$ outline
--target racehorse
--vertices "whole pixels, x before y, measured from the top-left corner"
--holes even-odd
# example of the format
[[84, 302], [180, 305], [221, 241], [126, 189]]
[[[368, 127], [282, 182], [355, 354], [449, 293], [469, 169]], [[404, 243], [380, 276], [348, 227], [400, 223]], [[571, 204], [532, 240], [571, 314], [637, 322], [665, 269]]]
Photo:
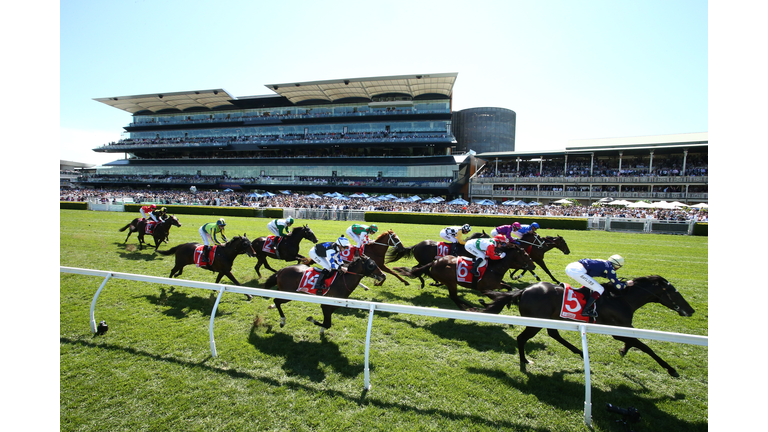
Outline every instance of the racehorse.
[[499, 253], [505, 253], [505, 257], [498, 260], [487, 259], [484, 273], [479, 281], [474, 281], [475, 277], [471, 277], [471, 281], [460, 281], [459, 276], [472, 276], [468, 269], [471, 265], [471, 259], [468, 267], [463, 267], [459, 275], [459, 257], [449, 255], [410, 270], [400, 267], [394, 269], [409, 277], [416, 277], [428, 273], [432, 278], [446, 286], [449, 292], [449, 296], [462, 311], [475, 306], [458, 296], [458, 286], [475, 289], [483, 293], [497, 291], [502, 288], [508, 291], [512, 289], [509, 285], [503, 282], [503, 277], [510, 268], [517, 268], [532, 269], [534, 265], [529, 256], [516, 244], [508, 243], [498, 248]]
[[[144, 241], [143, 239], [146, 225], [146, 219], [142, 218], [136, 218], [125, 226], [119, 229], [119, 232], [124, 232], [126, 229], [130, 229], [124, 242], [125, 244], [132, 233], [137, 232], [139, 237], [139, 247], [141, 251]], [[165, 231], [165, 236], [162, 240], [167, 239], [170, 228], [169, 225]], [[168, 218], [167, 214], [159, 217], [161, 222]], [[158, 245], [157, 238], [155, 238], [156, 244], [156, 251]], [[176, 219], [176, 226], [181, 226]], [[155, 230], [159, 227], [155, 226]]]
[[[349, 264], [345, 273], [338, 272], [324, 295], [337, 298], [348, 298], [365, 276], [372, 277], [378, 281], [383, 281], [386, 277], [374, 260], [364, 255], [355, 258]], [[268, 289], [277, 286], [278, 291], [294, 292], [298, 290], [304, 273], [309, 267], [303, 264], [285, 267], [269, 277], [265, 282], [264, 287]], [[340, 306], [335, 306], [323, 304], [321, 307], [323, 312], [323, 322], [318, 322], [311, 316], [306, 319], [321, 328], [321, 334], [332, 325], [332, 314]], [[280, 328], [285, 326], [286, 318], [281, 306], [291, 300], [275, 299], [272, 307], [277, 308], [281, 318]]]
[[[300, 242], [305, 238], [313, 243], [317, 243], [318, 239], [307, 224], [302, 227], [297, 227], [279, 241], [276, 249], [276, 253], [269, 252], [264, 250], [264, 246], [269, 237], [265, 236], [254, 239], [252, 243], [255, 255], [258, 261], [254, 268], [259, 278], [261, 278], [260, 268], [263, 266], [267, 269], [273, 272], [278, 272], [268, 264], [267, 257], [287, 261], [299, 261], [304, 259], [305, 257], [299, 253]], [[274, 241], [278, 240], [275, 237]]]
[[[412, 257], [417, 260], [418, 266], [425, 265], [435, 260], [438, 256], [438, 246], [440, 242], [428, 239], [420, 242], [413, 246], [406, 248], [396, 248], [387, 252], [386, 262], [388, 263], [397, 261], [403, 258], [408, 258]], [[472, 254], [466, 251], [462, 244], [456, 244], [460, 256], [474, 257]], [[490, 236], [484, 232], [472, 234], [466, 241], [481, 238], [489, 238]], [[421, 288], [424, 288], [425, 282], [422, 276], [418, 276], [421, 283]]]
[[[554, 248], [558, 249], [566, 255], [570, 254], [569, 246], [561, 236], [552, 236], [540, 237], [533, 233], [526, 233], [521, 240], [522, 246], [530, 256], [533, 262], [543, 269], [555, 283], [560, 283], [550, 272], [543, 260], [545, 253]], [[540, 283], [541, 279], [533, 270], [524, 270], [519, 276], [515, 277], [515, 273], [520, 269], [516, 269], [509, 276], [514, 280], [519, 280], [526, 272], [530, 272]]]
[[[158, 251], [159, 247], [168, 237], [171, 226], [176, 226], [180, 228], [182, 226], [175, 214], [171, 216], [165, 216], [160, 222], [156, 224], [151, 234], [155, 243], [155, 251]], [[144, 241], [145, 231], [144, 227], [142, 226], [137, 233], [139, 242], [139, 249], [142, 250], [145, 243]]]
[[385, 272], [393, 275], [407, 286], [410, 284], [398, 274], [385, 265], [385, 257], [392, 246], [394, 251], [404, 249], [401, 241], [395, 232], [391, 229], [380, 234], [376, 240], [365, 245], [363, 251], [364, 254], [374, 260], [379, 268]]
[[[235, 285], [240, 286], [241, 285], [231, 272], [234, 260], [239, 255], [244, 253], [251, 257], [255, 255], [252, 245], [245, 233], [243, 236], [236, 236], [229, 240], [226, 244], [216, 246], [213, 261], [207, 265], [202, 266], [202, 268], [218, 273], [215, 283], [219, 283], [223, 276], [227, 276]], [[170, 255], [175, 254], [175, 264], [170, 274], [170, 278], [181, 276], [183, 269], [186, 265], [195, 264], [195, 250], [202, 244], [196, 243], [185, 243], [174, 247], [166, 251], [157, 251], [162, 255]], [[252, 299], [251, 295], [246, 294], [247, 299]]]
[[[660, 276], [653, 275], [633, 279], [633, 285], [621, 290], [616, 289], [609, 283], [602, 284], [606, 291], [596, 302], [598, 315], [594, 322], [598, 324], [626, 327], [632, 327], [633, 314], [636, 310], [649, 303], [659, 303], [685, 317], [692, 316], [694, 310], [672, 284]], [[561, 319], [560, 313], [564, 292], [563, 287], [546, 282], [540, 282], [523, 289], [505, 293], [488, 293], [495, 301], [486, 307], [482, 312], [497, 313], [512, 303], [519, 304], [520, 316], [547, 319]], [[613, 336], [614, 339], [624, 342], [624, 346], [619, 352], [622, 357], [634, 346], [650, 356], [673, 377], [679, 377], [677, 371], [664, 361], [649, 347], [638, 339], [629, 337]], [[527, 327], [517, 338], [521, 372], [526, 372], [526, 364], [531, 363], [525, 356], [525, 344], [542, 329], [537, 327]], [[583, 357], [583, 352], [562, 338], [557, 329], [547, 329], [548, 335], [573, 352]]]

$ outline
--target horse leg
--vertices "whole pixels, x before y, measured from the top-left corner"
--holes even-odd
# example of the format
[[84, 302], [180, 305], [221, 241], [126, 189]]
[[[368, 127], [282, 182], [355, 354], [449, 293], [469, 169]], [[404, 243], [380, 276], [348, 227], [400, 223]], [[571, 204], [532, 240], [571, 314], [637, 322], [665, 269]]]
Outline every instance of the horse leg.
[[449, 294], [449, 298], [457, 305], [460, 310], [467, 310], [467, 308], [475, 308], [475, 305], [463, 299], [458, 296], [457, 286], [454, 284], [450, 285], [446, 284], [448, 288]]
[[526, 364], [534, 364], [526, 358], [525, 353], [525, 345], [527, 341], [535, 336], [541, 329], [537, 327], [526, 327], [524, 331], [520, 333], [517, 338], [518, 349], [520, 360], [520, 368], [521, 372], [526, 372]]
[[330, 328], [332, 324], [332, 313], [338, 308], [335, 306], [327, 305], [323, 304], [321, 307], [324, 315], [323, 322], [318, 322], [311, 316], [307, 318], [307, 321], [311, 322], [316, 325], [321, 327], [320, 334], [324, 334], [325, 330]]
[[127, 243], [128, 240], [132, 233], [133, 233], [132, 228], [128, 230], [128, 234], [124, 242], [125, 243]]
[[[181, 275], [183, 270], [184, 265], [180, 265], [178, 262], [171, 271], [169, 278], [171, 278], [176, 277]], [[173, 275], [175, 274], [176, 276]]]
[[291, 300], [278, 299], [274, 299], [274, 304], [269, 308], [275, 307], [278, 311], [281, 318], [280, 325], [281, 329], [285, 326], [286, 322], [286, 317], [281, 307], [281, 305], [290, 301]]
[[543, 260], [543, 257], [539, 258], [537, 258], [534, 262], [541, 268], [542, 268], [549, 277], [557, 284], [559, 284], [559, 281], [551, 274]]
[[635, 347], [647, 354], [652, 358], [673, 377], [680, 377], [676, 370], [667, 363], [660, 357], [649, 347], [646, 344], [635, 338], [613, 336], [614, 339], [624, 342], [625, 346], [619, 351], [620, 355], [624, 357], [630, 348]]
[[[222, 278], [226, 275], [236, 286], [241, 286], [241, 284], [235, 278], [230, 269], [229, 271], [225, 272], [219, 272], [215, 283], [219, 283]], [[247, 300], [251, 300], [253, 296], [249, 294], [245, 294]]]
[[519, 276], [515, 277], [515, 274], [521, 269], [516, 269], [509, 274], [511, 280], [516, 280], [522, 277], [522, 275], [524, 275], [526, 271], [524, 269], [523, 271]]
[[570, 350], [574, 353], [582, 357], [583, 357], [583, 352], [562, 337], [557, 329], [546, 329], [549, 336]]

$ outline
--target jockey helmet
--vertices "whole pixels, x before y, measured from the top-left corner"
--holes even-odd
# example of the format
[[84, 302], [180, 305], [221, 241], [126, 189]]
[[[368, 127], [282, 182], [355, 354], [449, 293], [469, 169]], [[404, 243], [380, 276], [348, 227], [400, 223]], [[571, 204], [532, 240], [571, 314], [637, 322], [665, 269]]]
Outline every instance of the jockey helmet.
[[517, 230], [518, 230], [522, 227], [520, 223], [518, 222], [514, 222], [512, 225], [513, 228]]
[[368, 231], [372, 233], [376, 233], [378, 230], [378, 228], [376, 224], [371, 224], [368, 230]]
[[346, 248], [350, 246], [350, 243], [348, 239], [342, 235], [343, 236], [339, 237], [335, 243], [340, 246], [344, 248]]
[[502, 243], [506, 243], [507, 241], [507, 240], [504, 235], [496, 235], [493, 239], [494, 241]]
[[461, 229], [463, 233], [467, 233], [471, 231], [471, 226], [468, 224], [464, 224]]
[[151, 204], [150, 207], [153, 211], [155, 209], [158, 207], [154, 204]]
[[293, 218], [289, 216], [286, 220], [286, 224], [288, 225], [292, 225], [294, 223], [294, 219]]
[[618, 255], [612, 255], [608, 260], [613, 266], [613, 267], [617, 269], [623, 266], [624, 264], [624, 259], [622, 256]]
[[160, 210], [161, 212], [165, 212], [167, 211], [166, 207], [162, 207]]
[[539, 224], [536, 222], [534, 222], [530, 225], [532, 229], [539, 229]]
[[223, 218], [221, 218], [217, 221], [217, 225], [221, 227], [225, 227], [226, 225], [226, 224]]

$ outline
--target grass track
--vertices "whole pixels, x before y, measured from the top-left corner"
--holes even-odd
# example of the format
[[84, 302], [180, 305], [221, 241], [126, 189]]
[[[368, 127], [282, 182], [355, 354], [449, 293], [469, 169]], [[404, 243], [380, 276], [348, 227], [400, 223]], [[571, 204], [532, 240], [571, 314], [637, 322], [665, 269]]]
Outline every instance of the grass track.
[[[334, 326], [323, 336], [304, 318], [321, 315], [319, 307], [294, 301], [285, 306], [288, 324], [280, 329], [277, 311], [267, 311], [270, 300], [257, 298], [248, 303], [241, 294], [224, 296], [216, 316], [217, 359], [210, 356], [207, 327], [215, 297], [208, 291], [112, 280], [101, 294], [97, 307], [97, 320], [106, 319], [111, 329], [104, 337], [93, 337], [88, 326], [88, 310], [101, 279], [62, 273], [60, 279], [60, 430], [72, 431], [201, 430], [321, 431], [332, 430], [442, 431], [449, 430], [493, 431], [504, 430], [541, 431], [585, 430], [582, 417], [584, 392], [583, 361], [541, 333], [528, 343], [529, 374], [520, 373], [515, 338], [521, 328], [384, 313], [375, 314], [371, 356], [372, 391], [363, 392], [364, 342], [368, 315], [364, 311], [340, 309], [334, 315]], [[603, 410], [605, 403], [638, 407], [644, 418], [635, 430], [708, 430], [708, 348], [651, 341], [649, 345], [682, 374], [678, 380], [667, 375], [652, 359], [636, 350], [622, 358], [617, 354], [621, 344], [606, 336], [590, 336], [592, 375], [593, 421], [596, 431], [618, 431], [624, 428], [614, 422], [618, 417]], [[572, 252], [568, 257], [556, 250], [547, 253], [547, 265], [560, 280], [567, 280], [563, 270], [567, 263], [583, 257], [603, 258], [619, 252], [628, 262], [619, 274], [626, 277], [660, 274], [672, 282], [697, 311], [692, 318], [683, 318], [659, 305], [648, 305], [635, 314], [635, 327], [700, 335], [708, 335], [707, 277], [707, 237], [542, 230], [545, 235], [563, 234]], [[135, 235], [124, 245], [125, 234], [117, 231], [133, 218], [133, 214], [60, 210], [60, 265], [168, 277], [173, 258], [135, 249]], [[456, 310], [443, 287], [418, 288], [416, 279], [408, 288], [390, 276], [382, 287], [355, 291], [351, 298]], [[380, 224], [381, 229], [394, 229], [408, 247], [426, 238], [437, 239], [440, 226]], [[181, 215], [182, 228], [171, 229], [169, 246], [199, 239], [197, 228], [212, 217]], [[267, 234], [266, 219], [228, 217], [228, 236], [245, 233], [251, 238]], [[321, 241], [335, 239], [350, 224], [344, 222], [298, 221], [309, 224]], [[241, 255], [232, 271], [245, 286], [262, 287], [253, 270], [255, 260]], [[182, 278], [213, 283], [213, 273], [188, 266]], [[474, 304], [481, 297], [465, 289], [459, 294]], [[578, 336], [567, 331], [564, 336], [578, 345]], [[278, 268], [291, 263], [272, 261], [271, 266]], [[502, 313], [518, 315], [515, 307]], [[404, 261], [398, 265], [412, 266], [415, 261]], [[526, 277], [520, 288], [534, 281]]]

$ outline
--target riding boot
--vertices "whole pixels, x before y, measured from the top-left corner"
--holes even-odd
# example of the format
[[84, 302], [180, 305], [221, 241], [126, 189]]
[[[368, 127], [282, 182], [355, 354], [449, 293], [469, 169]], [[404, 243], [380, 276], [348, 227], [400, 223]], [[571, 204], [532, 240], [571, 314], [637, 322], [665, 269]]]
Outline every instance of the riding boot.
[[324, 268], [318, 277], [313, 288], [316, 290], [316, 295], [323, 295], [325, 290], [324, 287], [324, 280], [328, 277], [329, 273], [329, 271], [325, 269]]
[[209, 250], [209, 246], [205, 245], [204, 244], [202, 251], [200, 262], [200, 266], [209, 264], [208, 260]]
[[480, 273], [479, 272], [478, 265], [479, 267], [480, 260], [479, 258], [475, 258], [473, 261], [472, 265], [471, 272], [474, 276], [479, 277]]
[[590, 297], [584, 307], [581, 314], [582, 316], [595, 318], [597, 315], [595, 302], [600, 296], [599, 292], [593, 291]]
[[454, 256], [458, 256], [458, 243], [451, 243], [450, 248], [450, 255]]

